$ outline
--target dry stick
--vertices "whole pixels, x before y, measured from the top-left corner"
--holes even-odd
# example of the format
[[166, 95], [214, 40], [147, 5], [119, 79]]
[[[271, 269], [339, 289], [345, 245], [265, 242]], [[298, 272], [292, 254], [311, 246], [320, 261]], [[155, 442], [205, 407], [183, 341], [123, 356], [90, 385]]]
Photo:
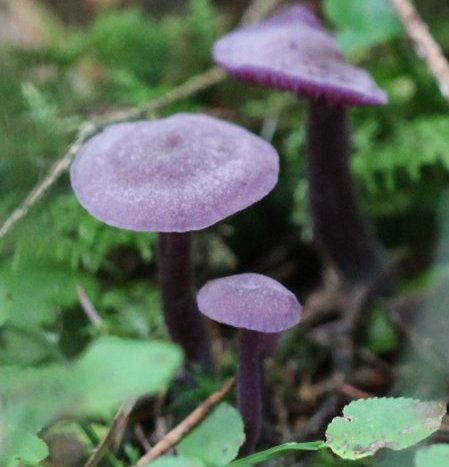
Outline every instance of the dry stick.
[[177, 426], [166, 434], [164, 438], [162, 439], [138, 461], [135, 467], [143, 466], [148, 464], [165, 453], [174, 446], [187, 434], [191, 431], [205, 418], [215, 405], [217, 405], [227, 394], [235, 384], [235, 378], [231, 378], [224, 384], [222, 388], [214, 393], [210, 396]]
[[100, 462], [108, 450], [117, 434], [122, 435], [126, 426], [129, 416], [138, 398], [133, 398], [123, 404], [115, 416], [106, 435], [95, 450], [91, 456], [84, 465], [84, 467], [96, 467]]
[[409, 0], [390, 0], [407, 33], [414, 45], [418, 56], [425, 61], [431, 73], [437, 82], [441, 92], [444, 97], [449, 101], [449, 64], [439, 46], [435, 41], [429, 31], [428, 27], [420, 17], [416, 10]]
[[78, 284], [76, 287], [76, 292], [82, 308], [90, 322], [96, 327], [102, 326], [103, 320], [95, 308], [90, 299], [86, 291], [82, 285]]
[[241, 24], [244, 25], [255, 23], [272, 12], [275, 8], [282, 0], [254, 0], [248, 7], [242, 16], [241, 20]]
[[83, 125], [79, 131], [74, 143], [71, 144], [66, 154], [53, 165], [44, 179], [32, 190], [21, 204], [13, 211], [0, 228], [0, 240], [4, 238], [11, 230], [15, 224], [27, 215], [30, 210], [41, 198], [56, 181], [69, 167], [76, 154], [84, 143], [87, 140], [106, 126], [115, 123], [134, 120], [146, 116], [151, 116], [156, 112], [173, 103], [194, 94], [215, 84], [224, 79], [225, 73], [217, 67], [213, 67], [207, 71], [196, 76], [188, 80], [181, 85], [173, 89], [162, 97], [154, 99], [140, 109], [133, 109], [116, 112], [114, 112], [103, 117], [95, 118]]
[[138, 441], [141, 445], [145, 451], [149, 451], [151, 449], [151, 445], [149, 441], [147, 439], [143, 428], [141, 424], [139, 423], [134, 426], [134, 433]]

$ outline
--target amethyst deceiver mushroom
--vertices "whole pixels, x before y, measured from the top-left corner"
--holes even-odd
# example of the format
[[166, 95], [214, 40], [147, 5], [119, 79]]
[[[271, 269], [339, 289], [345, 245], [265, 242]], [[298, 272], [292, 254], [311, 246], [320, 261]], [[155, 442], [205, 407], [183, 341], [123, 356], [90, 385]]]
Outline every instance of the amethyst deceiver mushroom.
[[165, 119], [111, 125], [87, 142], [78, 153], [70, 171], [72, 187], [81, 205], [92, 215], [108, 225], [135, 231], [159, 232], [158, 263], [165, 321], [171, 338], [183, 348], [189, 362], [207, 368], [211, 365], [209, 345], [202, 318], [198, 312], [192, 288], [190, 253], [190, 232], [208, 227], [258, 201], [270, 192], [278, 181], [279, 156], [272, 146], [239, 126], [204, 115], [179, 114]]
[[240, 451], [240, 455], [245, 455], [251, 453], [260, 433], [262, 403], [261, 399], [262, 371], [262, 361], [269, 351], [274, 349], [281, 332], [286, 330], [298, 324], [300, 317], [301, 307], [295, 295], [274, 279], [256, 273], [246, 273], [213, 280], [206, 283], [200, 290], [197, 297], [198, 307], [200, 311], [208, 317], [218, 322], [232, 326], [239, 329], [239, 351], [237, 377], [237, 394], [238, 406], [244, 422], [246, 438], [245, 442]]
[[215, 61], [233, 76], [255, 84], [295, 93], [299, 97], [307, 98], [309, 103], [307, 142], [308, 173], [310, 204], [315, 239], [323, 251], [335, 265], [342, 276], [351, 283], [366, 282], [374, 284], [381, 283], [390, 273], [390, 264], [384, 250], [375, 238], [370, 226], [363, 218], [360, 212], [350, 172], [350, 142], [347, 118], [347, 106], [375, 106], [387, 104], [387, 97], [366, 71], [347, 64], [334, 39], [321, 25], [310, 9], [296, 5], [258, 25], [247, 27], [230, 33], [216, 42], [213, 53]]

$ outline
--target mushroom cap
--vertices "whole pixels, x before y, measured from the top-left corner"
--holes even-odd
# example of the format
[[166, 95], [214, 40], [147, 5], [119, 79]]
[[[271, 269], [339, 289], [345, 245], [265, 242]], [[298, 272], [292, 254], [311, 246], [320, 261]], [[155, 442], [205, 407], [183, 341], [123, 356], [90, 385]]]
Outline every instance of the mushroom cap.
[[312, 11], [302, 6], [293, 6], [260, 24], [239, 29], [226, 35], [215, 43], [213, 53], [215, 61], [228, 72], [240, 79], [263, 86], [296, 93], [299, 96], [314, 98], [322, 97], [330, 101], [349, 106], [359, 106], [382, 105], [387, 103], [387, 96], [377, 85], [369, 74], [365, 71], [347, 64], [332, 35], [325, 31]]
[[296, 325], [300, 318], [301, 307], [295, 295], [274, 279], [256, 273], [245, 273], [212, 280], [206, 283], [200, 290], [197, 297], [198, 307], [202, 313], [215, 321], [235, 327], [266, 333], [275, 333], [283, 331]]
[[79, 201], [90, 214], [107, 224], [129, 230], [159, 232], [183, 232], [205, 228], [249, 206], [267, 195], [277, 183], [279, 167], [279, 158], [275, 149], [268, 143], [239, 126], [204, 115], [179, 114], [165, 119], [112, 125], [88, 141], [79, 151], [70, 171], [72, 187]]

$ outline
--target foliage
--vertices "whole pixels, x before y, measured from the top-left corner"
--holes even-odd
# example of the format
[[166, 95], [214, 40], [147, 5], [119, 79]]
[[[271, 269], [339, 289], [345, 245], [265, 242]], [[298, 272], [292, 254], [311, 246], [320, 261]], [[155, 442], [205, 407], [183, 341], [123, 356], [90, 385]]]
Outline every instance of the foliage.
[[446, 444], [436, 444], [432, 446], [427, 448], [421, 449], [416, 453], [415, 460], [415, 467], [444, 467], [448, 465], [449, 461], [449, 446]]
[[401, 32], [401, 28], [387, 0], [366, 0], [362, 2], [355, 0], [325, 0], [324, 4], [328, 17], [337, 25], [340, 30], [337, 36], [343, 49], [348, 52], [365, 48], [382, 43], [396, 36]]
[[[181, 362], [179, 352], [172, 345], [153, 341], [165, 338], [155, 264], [156, 235], [121, 231], [99, 223], [83, 210], [70, 192], [68, 178], [63, 178], [0, 246], [0, 464], [9, 466], [19, 462], [37, 466], [48, 454], [45, 432], [61, 416], [89, 425], [94, 418], [102, 435], [111, 422], [112, 410], [129, 397], [164, 390]], [[32, 49], [0, 44], [0, 187], [0, 217], [4, 220], [60, 155], [64, 154], [80, 124], [91, 115], [123, 107], [142, 105], [211, 66], [211, 44], [234, 20], [220, 12], [212, 0], [189, 0], [182, 11], [176, 10], [157, 19], [139, 8], [105, 8], [81, 25], [66, 25], [55, 16], [48, 17], [44, 45]], [[325, 0], [324, 10], [350, 60], [367, 68], [390, 96], [390, 105], [380, 109], [351, 110], [353, 149], [352, 167], [364, 208], [390, 250], [413, 261], [410, 269], [402, 270], [401, 291], [411, 290], [416, 277], [433, 277], [436, 269], [426, 258], [437, 235], [437, 207], [441, 194], [449, 187], [448, 112], [432, 79], [405, 42], [387, 0]], [[283, 276], [294, 259], [285, 257], [285, 264], [271, 264], [272, 257], [282, 257], [283, 238], [293, 238], [294, 248], [309, 251], [312, 234], [307, 208], [307, 177], [303, 159], [306, 121], [305, 108], [292, 95], [258, 89], [228, 79], [226, 83], [166, 108], [164, 112], [205, 110], [241, 123], [274, 143], [282, 155], [280, 185], [262, 207], [240, 215], [213, 231], [218, 256], [233, 257], [225, 267], [212, 265], [208, 256], [197, 264], [202, 281], [224, 269], [232, 271], [255, 266]], [[346, 459], [371, 454], [380, 447], [403, 448], [429, 435], [439, 423], [442, 408], [428, 417], [426, 409], [438, 406], [405, 399], [375, 399], [353, 403], [328, 427], [328, 446]], [[178, 456], [166, 456], [151, 464], [157, 467], [203, 467], [207, 465], [254, 465], [308, 450], [315, 465], [353, 465], [324, 451], [324, 442], [279, 444], [245, 459], [234, 460], [242, 440], [242, 422], [231, 405], [223, 404], [178, 445]], [[361, 345], [380, 356], [397, 352], [402, 342], [383, 309], [375, 308], [366, 320]], [[221, 373], [214, 378], [202, 375], [196, 388], [175, 384], [169, 405], [174, 423], [211, 392]], [[302, 354], [293, 334], [282, 353], [282, 362], [290, 361], [315, 381], [322, 367], [321, 355]], [[449, 46], [444, 2], [437, 0], [420, 5], [444, 49]], [[417, 451], [416, 467], [446, 465], [447, 447], [437, 445]], [[79, 303], [78, 286], [85, 290], [103, 322], [97, 327], [88, 320]], [[227, 341], [224, 352], [225, 374], [234, 370], [234, 360]], [[133, 464], [137, 454], [129, 449], [118, 454], [126, 465]], [[307, 296], [312, 291], [306, 287], [297, 293]], [[429, 291], [430, 279], [418, 291]]]
[[[48, 454], [35, 435], [50, 422], [60, 417], [105, 417], [125, 399], [146, 393], [154, 393], [164, 388], [173, 376], [181, 361], [180, 351], [173, 345], [166, 343], [127, 341], [116, 339], [104, 338], [98, 340], [75, 362], [70, 365], [50, 365], [36, 369], [25, 369], [17, 367], [0, 367], [1, 380], [0, 395], [3, 402], [2, 411], [2, 421], [7, 429], [2, 442], [1, 463], [10, 465], [17, 456], [28, 462], [32, 460], [24, 455], [41, 456], [40, 460]], [[38, 446], [38, 452], [31, 451], [31, 446]]]
[[[386, 447], [396, 450], [400, 450], [413, 445], [429, 436], [439, 428], [442, 419], [446, 412], [445, 404], [439, 403], [421, 402], [413, 399], [397, 398], [370, 398], [351, 402], [343, 411], [343, 417], [335, 418], [328, 427], [326, 432], [327, 444], [333, 452], [345, 459], [357, 459], [373, 455], [380, 449]], [[390, 414], [395, 414], [394, 418]]]
[[[234, 460], [243, 441], [243, 425], [238, 413], [225, 403], [218, 406], [213, 413], [176, 446], [180, 457], [168, 456], [159, 460], [161, 466], [177, 467], [178, 463], [182, 467], [191, 465], [208, 466], [250, 467], [278, 458], [296, 453], [318, 451], [329, 447], [339, 458], [354, 460], [374, 455], [380, 449], [385, 448], [401, 450], [414, 445], [428, 437], [438, 429], [446, 412], [445, 403], [423, 402], [414, 399], [396, 398], [369, 398], [352, 402], [343, 409], [343, 417], [335, 417], [326, 429], [326, 441], [282, 444], [246, 457]], [[435, 447], [425, 451], [419, 451], [416, 458], [429, 459], [447, 455], [447, 451], [441, 447]], [[423, 467], [431, 464], [422, 463]]]
[[[243, 423], [237, 411], [230, 405], [222, 403], [212, 413], [201, 425], [201, 426], [182, 440], [177, 447], [178, 452], [183, 456], [188, 457], [199, 458], [207, 464], [216, 465], [225, 465], [237, 456], [239, 447], [243, 444], [244, 438]], [[226, 426], [226, 430], [222, 429]]]

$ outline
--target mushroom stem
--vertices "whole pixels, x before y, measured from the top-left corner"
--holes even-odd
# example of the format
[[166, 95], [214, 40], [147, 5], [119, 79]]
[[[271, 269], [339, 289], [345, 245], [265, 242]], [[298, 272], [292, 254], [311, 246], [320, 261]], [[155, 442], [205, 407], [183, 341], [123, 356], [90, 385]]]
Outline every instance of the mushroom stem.
[[201, 314], [199, 313], [193, 293], [190, 252], [191, 248], [191, 240], [190, 233], [159, 233], [158, 258], [159, 274], [161, 287], [164, 317], [170, 337], [183, 348], [188, 362], [207, 370], [212, 369], [212, 361], [210, 352], [209, 341]]
[[343, 277], [351, 283], [368, 283], [375, 286], [387, 278], [390, 269], [390, 265], [384, 250], [375, 237], [370, 226], [363, 218], [359, 208], [350, 170], [350, 141], [346, 107], [342, 105], [328, 102], [322, 98], [310, 101], [309, 107], [307, 152], [310, 206], [316, 242], [325, 254], [329, 257]]
[[238, 407], [244, 423], [246, 439], [239, 452], [240, 457], [247, 455], [253, 452], [255, 445], [260, 433], [262, 405], [261, 396], [261, 387], [262, 383], [261, 374], [261, 358], [258, 350], [260, 337], [260, 333], [256, 331], [241, 329], [239, 335], [239, 357], [237, 373], [237, 399]]

